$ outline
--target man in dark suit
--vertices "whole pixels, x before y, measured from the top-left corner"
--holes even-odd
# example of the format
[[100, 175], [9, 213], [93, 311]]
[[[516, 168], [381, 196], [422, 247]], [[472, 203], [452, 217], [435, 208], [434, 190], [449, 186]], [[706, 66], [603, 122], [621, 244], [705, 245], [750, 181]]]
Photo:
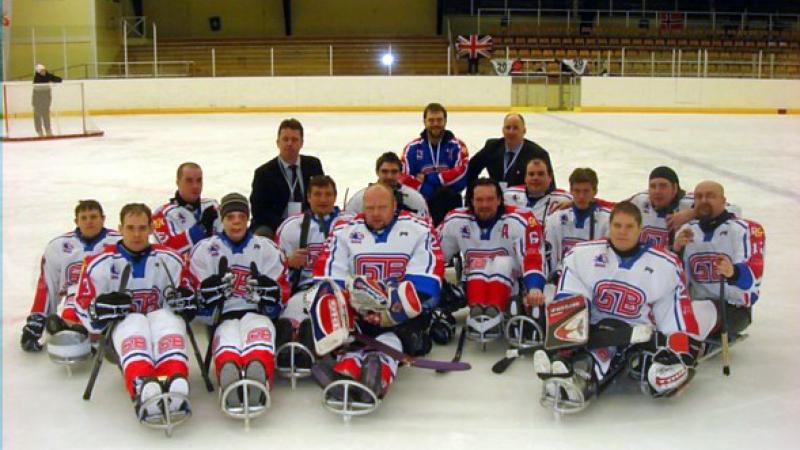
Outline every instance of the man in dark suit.
[[251, 229], [257, 234], [272, 238], [278, 227], [287, 216], [305, 211], [309, 207], [306, 198], [306, 188], [311, 177], [324, 174], [320, 160], [312, 156], [299, 154], [303, 144], [303, 127], [297, 119], [286, 119], [279, 125], [277, 144], [279, 155], [255, 170], [250, 198], [252, 213]]
[[[467, 178], [467, 184], [472, 185], [478, 178], [483, 169], [487, 169], [490, 178], [498, 181], [504, 188], [525, 183], [526, 164], [533, 158], [537, 157], [545, 159], [548, 171], [553, 177], [553, 168], [547, 151], [532, 141], [525, 139], [526, 130], [524, 119], [520, 113], [508, 113], [504, 119], [503, 128], [503, 138], [488, 139], [482, 149], [472, 157], [468, 165]], [[555, 182], [553, 178], [551, 189], [555, 189]]]

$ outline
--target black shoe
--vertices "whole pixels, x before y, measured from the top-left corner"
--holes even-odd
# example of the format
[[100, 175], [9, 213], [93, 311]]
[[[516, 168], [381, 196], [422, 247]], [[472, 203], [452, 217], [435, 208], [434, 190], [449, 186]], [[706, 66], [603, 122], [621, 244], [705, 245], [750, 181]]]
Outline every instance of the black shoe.
[[[275, 348], [278, 349], [286, 343], [293, 341], [294, 328], [290, 320], [286, 318], [279, 318], [276, 322], [276, 333]], [[280, 367], [289, 367], [290, 363], [290, 352], [280, 352], [277, 356], [277, 365]]]
[[[369, 353], [364, 359], [362, 364], [360, 382], [367, 388], [373, 392], [378, 399], [383, 398], [382, 363], [379, 354], [375, 353]], [[370, 403], [374, 400], [365, 392], [358, 391], [355, 396], [356, 400], [365, 403]]]
[[[318, 385], [323, 389], [327, 388], [331, 384], [337, 381], [348, 378], [347, 377], [335, 371], [334, 372], [335, 359], [331, 357], [327, 357], [317, 361], [311, 368], [313, 378]], [[342, 401], [344, 397], [344, 390], [341, 386], [328, 391], [331, 398], [338, 401]]]

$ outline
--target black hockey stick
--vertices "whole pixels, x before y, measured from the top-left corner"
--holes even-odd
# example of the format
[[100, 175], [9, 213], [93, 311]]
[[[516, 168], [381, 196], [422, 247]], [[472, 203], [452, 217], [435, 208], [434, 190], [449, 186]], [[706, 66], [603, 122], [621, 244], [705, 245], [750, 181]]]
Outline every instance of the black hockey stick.
[[[209, 377], [212, 355], [214, 336], [221, 317], [225, 299], [223, 298], [220, 305], [216, 307], [212, 316], [213, 316], [212, 325], [209, 329], [208, 343], [204, 360], [203, 359], [202, 369], [204, 379]], [[218, 274], [223, 278], [228, 272], [228, 262], [226, 256], [222, 256], [219, 261]]]
[[357, 341], [363, 343], [367, 347], [384, 353], [390, 357], [397, 360], [402, 364], [414, 367], [436, 370], [449, 371], [462, 371], [472, 369], [469, 363], [457, 361], [440, 361], [410, 356], [388, 345], [381, 342], [376, 339], [362, 334], [357, 333], [353, 335]]
[[[459, 362], [461, 358], [463, 351], [466, 335], [466, 324], [462, 326], [459, 338], [457, 345], [455, 354], [451, 362]], [[437, 369], [436, 372], [439, 373], [447, 373], [447, 370]]]
[[726, 377], [730, 375], [730, 368], [731, 360], [729, 342], [727, 308], [725, 297], [725, 281], [724, 276], [720, 282], [720, 296], [721, 318], [721, 336], [720, 334], [723, 368], [723, 373]]
[[[90, 376], [83, 395], [83, 400], [90, 400], [93, 389], [101, 367], [104, 355], [106, 343], [112, 336], [112, 332], [117, 322], [115, 321], [107, 325], [98, 343], [97, 351]], [[126, 263], [121, 274], [118, 292], [122, 293], [127, 289], [127, 285], [131, 274], [131, 268], [130, 264]]]
[[[196, 359], [201, 370], [201, 375], [205, 383], [208, 392], [214, 392], [213, 384], [208, 376], [208, 373], [203, 371], [202, 369], [204, 362], [200, 353], [193, 331], [189, 322], [186, 317], [182, 317], [184, 321], [187, 335], [189, 339]], [[167, 277], [173, 292], [177, 294], [177, 289], [173, 277], [163, 262], [159, 257], [159, 264], [162, 266]]]
[[[632, 343], [633, 327], [627, 326], [620, 326], [616, 327], [602, 321], [600, 323], [590, 326], [589, 339], [583, 347], [590, 350], [600, 348], [615, 346], [627, 345]], [[518, 357], [531, 354], [540, 349], [545, 349], [544, 345], [530, 346], [532, 347], [510, 349], [506, 351], [506, 356], [493, 365], [492, 371], [497, 374], [503, 374], [508, 368]]]
[[508, 349], [506, 352], [506, 356], [495, 363], [492, 367], [492, 372], [499, 374], [504, 373], [508, 368], [518, 357], [533, 354], [536, 350], [543, 349], [544, 345], [538, 345], [532, 347]]

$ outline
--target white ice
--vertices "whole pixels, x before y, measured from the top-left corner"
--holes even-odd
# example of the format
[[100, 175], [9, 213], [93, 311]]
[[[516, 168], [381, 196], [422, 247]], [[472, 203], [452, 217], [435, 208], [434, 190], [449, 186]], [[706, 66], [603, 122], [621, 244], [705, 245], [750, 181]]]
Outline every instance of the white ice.
[[[568, 174], [576, 167], [592, 166], [600, 175], [600, 197], [616, 200], [646, 188], [648, 171], [663, 163], [676, 169], [686, 189], [709, 177], [725, 183], [728, 200], [740, 205], [747, 216], [764, 224], [767, 237], [766, 274], [749, 339], [733, 348], [732, 376], [722, 376], [719, 358], [702, 365], [690, 388], [677, 398], [656, 401], [641, 394], [634, 382], [622, 378], [583, 413], [558, 419], [538, 404], [540, 386], [529, 359], [518, 361], [503, 375], [492, 374], [489, 367], [501, 356], [503, 345], [490, 345], [485, 353], [468, 341], [463, 358], [474, 366], [470, 372], [440, 375], [421, 369], [403, 368], [382, 407], [374, 415], [354, 419], [349, 425], [320, 406], [320, 390], [307, 379], [293, 392], [283, 380], [273, 389], [273, 408], [245, 433], [242, 423], [223, 417], [216, 405], [216, 394], [205, 393], [194, 360], [191, 369], [193, 417], [169, 438], [138, 424], [117, 368], [104, 364], [91, 402], [80, 400], [89, 368], [75, 372], [71, 378], [43, 354], [25, 354], [19, 347], [20, 331], [32, 301], [40, 253], [51, 238], [72, 228], [72, 209], [78, 199], [97, 198], [107, 210], [107, 225], [117, 227], [120, 206], [138, 200], [155, 207], [174, 194], [175, 167], [182, 161], [193, 160], [204, 166], [205, 195], [217, 198], [233, 190], [248, 194], [254, 168], [276, 155], [274, 142], [277, 125], [287, 114], [120, 116], [94, 118], [107, 135], [96, 139], [7, 144], [3, 146], [3, 447], [11, 449], [56, 448], [349, 448], [798, 448], [800, 415], [800, 313], [796, 234], [800, 211], [800, 120], [797, 116], [568, 114], [528, 114], [528, 136], [550, 151], [560, 186], [566, 187]], [[306, 127], [304, 152], [320, 156], [327, 171], [338, 181], [341, 196], [348, 187], [351, 193], [374, 178], [374, 158], [386, 150], [398, 151], [421, 130], [421, 114], [297, 114]], [[502, 114], [451, 113], [448, 125], [475, 153], [486, 139], [500, 134]], [[432, 358], [451, 359], [455, 344], [434, 349]], [[198, 336], [202, 348], [207, 341], [202, 331]]]

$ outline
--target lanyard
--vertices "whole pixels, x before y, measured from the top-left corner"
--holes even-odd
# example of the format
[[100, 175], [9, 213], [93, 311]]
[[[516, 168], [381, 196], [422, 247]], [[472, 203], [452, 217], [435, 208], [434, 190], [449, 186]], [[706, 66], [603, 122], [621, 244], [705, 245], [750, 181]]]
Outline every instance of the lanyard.
[[440, 147], [442, 142], [441, 138], [437, 144], [436, 151], [436, 158], [434, 158], [434, 152], [431, 146], [430, 141], [427, 141], [429, 152], [431, 159], [432, 164], [433, 162], [433, 170], [434, 172], [438, 172], [440, 152]]
[[509, 170], [514, 164], [514, 163], [521, 152], [521, 145], [519, 149], [519, 150], [515, 152], [513, 157], [507, 165], [505, 161], [505, 155], [511, 150], [507, 148], [506, 149], [506, 150], [503, 156], [504, 167], [504, 171], [503, 175], [504, 179], [506, 177]]
[[[299, 180], [299, 175], [297, 171], [295, 171], [294, 181], [290, 182], [289, 179], [289, 174], [287, 174], [286, 169], [283, 164], [279, 163], [282, 175], [288, 186], [290, 190], [290, 201], [294, 196], [294, 192], [298, 184]], [[299, 165], [298, 163], [297, 168], [299, 172]], [[302, 194], [302, 187], [301, 192]], [[299, 163], [299, 157], [298, 160]]]
[[510, 163], [506, 164], [506, 153], [507, 153], [513, 150], [509, 148], [508, 149], [508, 145], [505, 146], [506, 150], [503, 154], [503, 179], [508, 175], [508, 171], [514, 164], [514, 160], [515, 162], [520, 153], [522, 153], [522, 144], [520, 144], [516, 152], [514, 152], [514, 157], [512, 158]]

